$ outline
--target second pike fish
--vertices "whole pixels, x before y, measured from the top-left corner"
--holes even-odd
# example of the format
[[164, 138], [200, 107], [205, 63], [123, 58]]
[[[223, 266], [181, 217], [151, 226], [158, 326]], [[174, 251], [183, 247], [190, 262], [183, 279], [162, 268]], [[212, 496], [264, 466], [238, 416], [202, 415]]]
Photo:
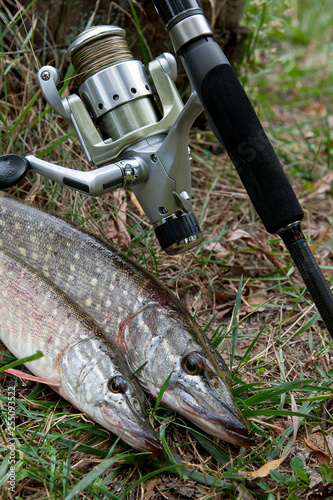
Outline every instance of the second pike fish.
[[114, 249], [59, 219], [8, 197], [0, 195], [0, 247], [21, 258], [46, 276], [76, 302], [101, 326], [109, 341], [118, 346], [141, 386], [154, 398], [158, 396], [166, 380], [171, 377], [161, 400], [164, 405], [178, 412], [212, 435], [237, 445], [251, 446], [254, 442], [249, 433], [249, 425], [242, 415], [231, 393], [231, 378], [228, 368], [219, 354], [206, 339], [197, 324], [175, 296], [149, 273], [125, 257], [116, 253]]
[[0, 251], [0, 339], [13, 354], [19, 358], [30, 356], [40, 350], [45, 355], [40, 359], [26, 363], [27, 367], [43, 382], [49, 385], [78, 409], [84, 412], [94, 420], [123, 439], [127, 443], [140, 450], [160, 454], [162, 450], [158, 440], [146, 417], [141, 390], [127, 374], [127, 367], [111, 345], [107, 342], [99, 328], [63, 293], [43, 277], [25, 265], [4, 252]]

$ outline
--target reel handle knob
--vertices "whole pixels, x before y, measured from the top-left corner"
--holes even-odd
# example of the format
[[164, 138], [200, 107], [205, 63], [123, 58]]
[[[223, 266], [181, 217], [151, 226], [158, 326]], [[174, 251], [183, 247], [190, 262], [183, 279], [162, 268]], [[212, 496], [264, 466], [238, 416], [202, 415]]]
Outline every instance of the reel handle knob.
[[9, 154], [5, 155], [0, 155], [0, 189], [5, 189], [13, 186], [19, 182], [25, 175], [29, 167], [29, 163], [27, 159], [18, 155], [14, 154]]

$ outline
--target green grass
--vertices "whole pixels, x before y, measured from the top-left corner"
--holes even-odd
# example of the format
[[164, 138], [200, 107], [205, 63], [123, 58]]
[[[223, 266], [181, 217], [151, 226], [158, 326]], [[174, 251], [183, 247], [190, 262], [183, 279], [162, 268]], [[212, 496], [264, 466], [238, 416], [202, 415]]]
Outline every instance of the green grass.
[[[4, 347], [0, 353], [0, 490], [4, 499], [21, 499], [30, 495], [42, 499], [81, 499], [180, 498], [186, 497], [229, 499], [250, 495], [256, 499], [297, 499], [316, 492], [316, 473], [322, 479], [324, 491], [329, 499], [329, 486], [333, 481], [331, 465], [321, 463], [306, 445], [304, 438], [317, 443], [332, 463], [332, 403], [333, 396], [332, 343], [280, 240], [264, 231], [229, 160], [224, 156], [210, 131], [196, 130], [191, 135], [194, 210], [204, 231], [205, 240], [199, 248], [184, 256], [166, 257], [158, 248], [152, 228], [127, 196], [109, 194], [98, 200], [75, 193], [31, 173], [9, 192], [49, 211], [63, 215], [79, 226], [107, 239], [155, 274], [175, 292], [195, 316], [233, 370], [233, 393], [256, 434], [256, 445], [250, 449], [238, 448], [205, 435], [186, 421], [151, 401], [147, 409], [163, 443], [164, 455], [158, 459], [136, 452], [70, 407], [68, 403], [43, 385], [19, 380], [5, 374], [3, 370], [16, 360]], [[247, 3], [244, 21], [251, 31], [244, 62], [238, 71], [306, 212], [304, 226], [309, 242], [317, 244], [316, 255], [326, 277], [332, 283], [332, 229], [321, 239], [333, 221], [332, 179], [325, 186], [321, 180], [330, 173], [332, 160], [332, 36], [333, 14], [330, 2], [293, 1], [291, 13], [280, 0]], [[1, 12], [0, 56], [1, 70], [0, 141], [2, 153], [33, 153], [56, 163], [75, 168], [89, 168], [71, 128], [46, 106], [36, 86], [36, 74], [39, 66], [53, 60], [65, 67], [64, 52], [46, 39], [32, 52], [36, 29], [46, 33], [44, 24], [28, 28], [32, 5], [15, 17], [0, 0]], [[15, 497], [8, 489], [11, 467], [10, 412], [13, 383], [15, 387]], [[144, 23], [136, 9], [136, 36], [144, 44]], [[260, 468], [271, 462], [271, 470], [259, 477], [254, 476]], [[123, 221], [129, 237], [125, 246], [119, 219]], [[130, 16], [137, 7], [133, 2], [127, 9]], [[277, 469], [271, 461], [284, 458]], [[71, 91], [72, 83], [69, 77], [67, 90]]]

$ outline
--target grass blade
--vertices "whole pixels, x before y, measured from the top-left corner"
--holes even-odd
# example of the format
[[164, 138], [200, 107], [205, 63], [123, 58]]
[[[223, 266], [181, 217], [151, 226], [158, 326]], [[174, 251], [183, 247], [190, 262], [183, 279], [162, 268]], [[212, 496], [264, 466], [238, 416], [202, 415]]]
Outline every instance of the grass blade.
[[5, 371], [7, 370], [28, 362], [37, 360], [43, 357], [43, 353], [41, 351], [37, 351], [35, 354], [21, 359], [20, 360], [16, 360], [0, 368], [0, 373]]
[[230, 365], [231, 372], [233, 366], [235, 355], [237, 347], [238, 329], [239, 323], [239, 312], [241, 304], [241, 298], [243, 282], [243, 277], [241, 276], [236, 297], [231, 326], [232, 332], [232, 349]]

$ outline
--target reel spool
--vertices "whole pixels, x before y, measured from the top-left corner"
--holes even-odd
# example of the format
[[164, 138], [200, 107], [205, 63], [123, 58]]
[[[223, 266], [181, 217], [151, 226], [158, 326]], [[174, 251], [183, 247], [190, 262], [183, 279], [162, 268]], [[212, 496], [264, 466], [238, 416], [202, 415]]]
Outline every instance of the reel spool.
[[104, 139], [116, 140], [133, 131], [159, 121], [160, 116], [154, 102], [153, 94], [145, 67], [140, 61], [134, 60], [125, 38], [126, 32], [117, 26], [102, 26], [90, 28], [83, 32], [68, 48], [68, 56], [74, 67], [80, 83], [79, 94], [94, 122], [98, 127]]
[[[166, 52], [148, 64], [148, 73], [142, 62], [134, 59], [125, 40], [125, 30], [116, 26], [97, 26], [87, 29], [76, 38], [68, 48], [67, 56], [72, 61], [79, 83], [79, 95], [72, 94], [66, 98], [60, 98], [56, 87], [60, 80], [60, 72], [52, 66], [43, 66], [38, 72], [38, 81], [44, 97], [52, 108], [73, 124], [88, 160], [92, 164], [100, 166], [117, 158], [124, 149], [143, 139], [155, 135], [168, 132], [183, 109], [183, 104], [174, 82], [177, 72], [175, 58]], [[159, 104], [157, 108], [156, 99]]]

